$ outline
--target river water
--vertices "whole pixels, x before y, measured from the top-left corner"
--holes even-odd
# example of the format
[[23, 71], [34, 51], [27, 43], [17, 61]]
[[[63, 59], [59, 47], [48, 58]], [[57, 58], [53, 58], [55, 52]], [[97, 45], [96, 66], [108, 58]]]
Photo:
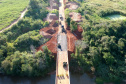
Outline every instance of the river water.
[[[33, 78], [21, 77], [14, 77], [10, 76], [0, 75], [0, 84], [55, 84], [55, 74], [53, 74], [44, 78], [38, 77]], [[70, 84], [95, 84], [94, 79], [95, 78], [91, 78], [86, 74], [80, 75], [74, 74], [70, 74]]]

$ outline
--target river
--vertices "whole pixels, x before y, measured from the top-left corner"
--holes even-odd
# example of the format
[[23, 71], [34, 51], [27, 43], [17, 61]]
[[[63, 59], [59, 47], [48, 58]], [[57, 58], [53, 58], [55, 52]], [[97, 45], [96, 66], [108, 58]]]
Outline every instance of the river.
[[[25, 77], [16, 77], [10, 76], [0, 75], [0, 84], [55, 84], [55, 74], [51, 74], [53, 75], [50, 75], [44, 78], [40, 77], [31, 78]], [[95, 84], [94, 79], [95, 78], [91, 78], [86, 74], [80, 75], [76, 74], [70, 74], [70, 84]]]

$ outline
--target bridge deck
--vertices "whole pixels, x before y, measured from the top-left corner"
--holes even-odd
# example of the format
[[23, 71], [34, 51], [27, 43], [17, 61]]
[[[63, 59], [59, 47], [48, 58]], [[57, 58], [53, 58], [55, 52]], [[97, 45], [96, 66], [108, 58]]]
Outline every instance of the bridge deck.
[[[56, 75], [55, 84], [70, 84], [69, 68], [68, 56], [67, 43], [67, 35], [64, 33], [62, 33], [62, 27], [63, 25], [65, 30], [66, 28], [65, 21], [64, 6], [65, 0], [59, 0], [59, 17], [60, 15], [59, 20], [59, 21], [61, 24], [59, 26], [59, 30], [58, 37], [57, 41], [59, 42], [56, 42], [60, 44], [60, 48], [57, 48], [57, 53], [56, 68]], [[67, 62], [67, 67], [63, 67], [63, 62]], [[61, 17], [63, 18], [61, 20], [60, 16]]]
[[67, 62], [68, 64], [68, 55], [67, 51], [58, 51], [57, 62], [57, 66], [56, 70], [57, 68], [56, 73], [56, 84], [70, 84], [69, 70], [69, 63], [68, 65], [65, 69], [63, 66], [63, 62]]

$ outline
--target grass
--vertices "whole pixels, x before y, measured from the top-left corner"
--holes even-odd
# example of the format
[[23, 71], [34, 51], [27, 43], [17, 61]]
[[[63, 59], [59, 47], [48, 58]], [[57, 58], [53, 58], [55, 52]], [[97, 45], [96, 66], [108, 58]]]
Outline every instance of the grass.
[[109, 9], [107, 8], [111, 9], [109, 8], [113, 9], [112, 8], [116, 10], [125, 10], [126, 9], [125, 4], [126, 6], [126, 0], [86, 0], [86, 3], [83, 3], [83, 5], [87, 5], [95, 8], [96, 9], [102, 10], [105, 9]]
[[15, 20], [20, 16], [21, 12], [22, 11], [28, 6], [29, 0], [0, 0], [0, 30], [8, 26]]
[[[121, 16], [119, 20], [123, 20], [126, 18], [123, 16], [126, 16], [126, 0], [86, 0], [82, 2], [80, 2], [76, 0], [74, 1], [77, 1], [80, 5], [80, 6], [77, 10], [73, 10], [71, 11], [80, 12], [83, 18], [84, 18], [82, 23], [80, 24], [89, 25], [91, 24], [88, 22], [94, 22], [92, 23], [96, 24], [100, 22], [104, 22], [109, 21], [112, 19], [105, 16], [116, 14], [119, 14]], [[117, 19], [113, 20], [116, 21], [116, 20]]]

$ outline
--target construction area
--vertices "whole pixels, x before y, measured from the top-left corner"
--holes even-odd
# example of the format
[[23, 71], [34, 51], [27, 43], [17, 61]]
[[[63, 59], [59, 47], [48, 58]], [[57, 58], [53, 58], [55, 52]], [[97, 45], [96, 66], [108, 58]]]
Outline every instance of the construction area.
[[[36, 49], [38, 50], [42, 50], [43, 45], [44, 46], [47, 46], [50, 51], [52, 52], [55, 57], [55, 61], [56, 60], [57, 54], [57, 37], [59, 28], [58, 28], [59, 26], [60, 25], [55, 22], [60, 19], [54, 14], [50, 14], [50, 12], [44, 20], [49, 22], [50, 23], [48, 27], [43, 28], [40, 30], [40, 34], [46, 38], [50, 40], [49, 41], [42, 45], [38, 48]], [[66, 27], [67, 41], [67, 43], [68, 47], [67, 45], [69, 59], [70, 61], [70, 54], [73, 53], [74, 53], [75, 49], [75, 42], [78, 40], [82, 39], [81, 33], [83, 32], [82, 28], [78, 25], [78, 30], [75, 30], [73, 34], [70, 30], [70, 27]], [[82, 17], [81, 16], [79, 13], [76, 13], [72, 12], [68, 14], [70, 15], [70, 16], [73, 21], [80, 22]], [[55, 6], [57, 4], [58, 6], [58, 0], [48, 0], [50, 1], [49, 4], [50, 2], [50, 7], [47, 7], [47, 10], [53, 10], [58, 8], [56, 7], [52, 7]], [[65, 4], [67, 4], [65, 7], [66, 8], [72, 9], [73, 11], [75, 8], [74, 9], [70, 8], [73, 6], [68, 6], [68, 7], [66, 6], [69, 5], [73, 4], [77, 6], [75, 7], [78, 8], [78, 4], [77, 4], [73, 2], [69, 2], [66, 0], [63, 1], [67, 3]], [[60, 4], [59, 5], [60, 7]], [[59, 11], [59, 8], [58, 9]], [[75, 16], [77, 17], [74, 17]]]
[[[72, 2], [68, 2], [67, 0], [59, 0], [59, 4], [57, 1], [58, 0], [50, 0], [50, 7], [47, 7], [48, 10], [58, 9], [59, 11], [59, 17], [58, 17], [54, 14], [50, 14], [50, 12], [44, 20], [49, 22], [50, 23], [48, 27], [43, 28], [40, 30], [40, 34], [44, 37], [48, 39], [49, 39], [49, 41], [39, 47], [37, 50], [42, 50], [43, 45], [44, 46], [47, 46], [48, 48], [52, 53], [55, 57], [56, 63], [56, 71], [55, 84], [70, 84], [70, 80], [69, 67], [69, 60], [71, 59], [70, 54], [75, 52], [75, 42], [80, 39], [82, 39], [81, 34], [83, 31], [79, 25], [78, 24], [78, 29], [76, 31], [72, 32], [70, 30], [70, 26], [69, 28], [65, 22], [66, 21], [65, 17], [65, 13], [64, 12], [65, 8], [70, 8], [68, 9], [74, 10], [78, 8], [78, 6], [77, 4]], [[73, 12], [68, 15], [72, 18], [71, 19], [77, 22], [80, 22], [81, 20], [81, 15], [79, 14], [77, 14]], [[59, 6], [59, 8], [55, 7], [57, 6], [56, 4], [60, 5]], [[72, 3], [75, 6], [71, 6]], [[76, 17], [73, 16], [76, 14]], [[58, 19], [58, 23], [56, 22]]]

